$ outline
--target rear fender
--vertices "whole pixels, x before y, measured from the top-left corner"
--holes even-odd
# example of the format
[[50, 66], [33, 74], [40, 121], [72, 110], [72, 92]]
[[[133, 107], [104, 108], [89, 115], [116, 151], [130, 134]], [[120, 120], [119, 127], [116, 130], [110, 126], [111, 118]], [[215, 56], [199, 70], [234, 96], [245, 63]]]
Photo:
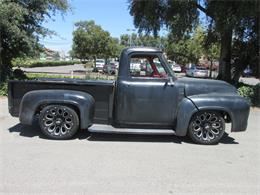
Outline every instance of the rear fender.
[[36, 91], [31, 91], [25, 94], [22, 99], [20, 106], [19, 117], [21, 124], [32, 124], [35, 115], [37, 110], [42, 106], [47, 105], [54, 104], [71, 105], [75, 107], [79, 110], [80, 126], [83, 130], [84, 129], [88, 128], [92, 123], [94, 115], [94, 108], [95, 102], [93, 97], [89, 94], [84, 92], [69, 90], [34, 90]]

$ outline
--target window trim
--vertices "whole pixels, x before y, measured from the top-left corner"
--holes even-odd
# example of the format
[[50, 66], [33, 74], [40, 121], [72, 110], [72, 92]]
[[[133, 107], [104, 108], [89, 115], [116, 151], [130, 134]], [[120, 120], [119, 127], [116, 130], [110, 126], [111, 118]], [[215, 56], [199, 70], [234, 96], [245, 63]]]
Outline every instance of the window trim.
[[141, 81], [139, 80], [150, 81], [156, 81], [160, 82], [162, 81], [166, 82], [168, 80], [167, 76], [166, 78], [159, 77], [161, 78], [153, 77], [139, 77], [131, 76], [130, 71], [130, 65], [132, 56], [137, 55], [144, 56], [156, 56], [159, 60], [166, 73], [168, 76], [169, 77], [174, 77], [170, 71], [169, 71], [167, 66], [164, 61], [164, 57], [163, 59], [161, 52], [160, 54], [151, 52], [152, 53], [143, 53], [143, 54], [138, 52], [134, 52], [130, 54], [129, 53], [127, 64], [128, 62], [127, 77], [131, 80], [136, 80]]

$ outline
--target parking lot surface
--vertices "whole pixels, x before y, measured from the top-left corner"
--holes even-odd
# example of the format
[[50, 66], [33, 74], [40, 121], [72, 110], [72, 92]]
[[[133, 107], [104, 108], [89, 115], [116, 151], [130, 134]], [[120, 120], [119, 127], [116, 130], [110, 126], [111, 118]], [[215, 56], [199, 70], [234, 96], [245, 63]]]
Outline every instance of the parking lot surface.
[[195, 145], [186, 138], [171, 136], [125, 135], [89, 134], [81, 131], [73, 140], [62, 141], [48, 140], [39, 132], [39, 127], [20, 125], [18, 119], [12, 117], [8, 114], [6, 98], [0, 98], [0, 194], [7, 194], [125, 194], [251, 194], [260, 194], [260, 157], [259, 153], [260, 139], [260, 113], [259, 109], [251, 109], [247, 132], [231, 133], [227, 130], [227, 134], [219, 145], [209, 146]]

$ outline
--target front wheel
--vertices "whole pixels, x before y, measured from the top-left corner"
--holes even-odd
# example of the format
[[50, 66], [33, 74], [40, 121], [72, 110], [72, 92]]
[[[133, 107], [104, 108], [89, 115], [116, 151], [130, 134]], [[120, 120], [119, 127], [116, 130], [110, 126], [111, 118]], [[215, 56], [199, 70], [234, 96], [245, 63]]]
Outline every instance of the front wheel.
[[69, 139], [73, 137], [77, 131], [79, 127], [79, 119], [77, 113], [71, 108], [66, 106], [60, 105], [51, 105], [44, 107], [41, 112], [39, 118], [39, 124], [42, 131], [46, 136], [52, 139], [58, 139], [62, 140], [65, 139]]
[[217, 112], [211, 111], [203, 111], [195, 114], [191, 119], [188, 132], [189, 136], [195, 143], [207, 145], [217, 144], [223, 136], [225, 131], [225, 122], [221, 114]]

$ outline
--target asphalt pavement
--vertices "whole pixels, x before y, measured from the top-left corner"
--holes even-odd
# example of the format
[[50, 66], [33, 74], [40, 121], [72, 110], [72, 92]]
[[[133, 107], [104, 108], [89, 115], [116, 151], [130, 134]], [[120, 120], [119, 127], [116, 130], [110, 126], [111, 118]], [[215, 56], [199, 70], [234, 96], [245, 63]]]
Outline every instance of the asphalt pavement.
[[48, 140], [41, 134], [38, 126], [28, 126], [19, 124], [19, 120], [10, 116], [7, 110], [7, 98], [0, 98], [0, 194], [7, 194], [121, 194], [196, 194], [260, 194], [260, 165], [259, 161], [260, 129], [260, 109], [251, 109], [248, 128], [246, 132], [236, 133], [230, 133], [228, 129], [227, 134], [219, 145], [209, 146], [197, 145], [190, 142], [188, 138], [182, 138], [174, 136], [122, 135], [90, 134], [81, 131], [73, 140], [61, 141]]

